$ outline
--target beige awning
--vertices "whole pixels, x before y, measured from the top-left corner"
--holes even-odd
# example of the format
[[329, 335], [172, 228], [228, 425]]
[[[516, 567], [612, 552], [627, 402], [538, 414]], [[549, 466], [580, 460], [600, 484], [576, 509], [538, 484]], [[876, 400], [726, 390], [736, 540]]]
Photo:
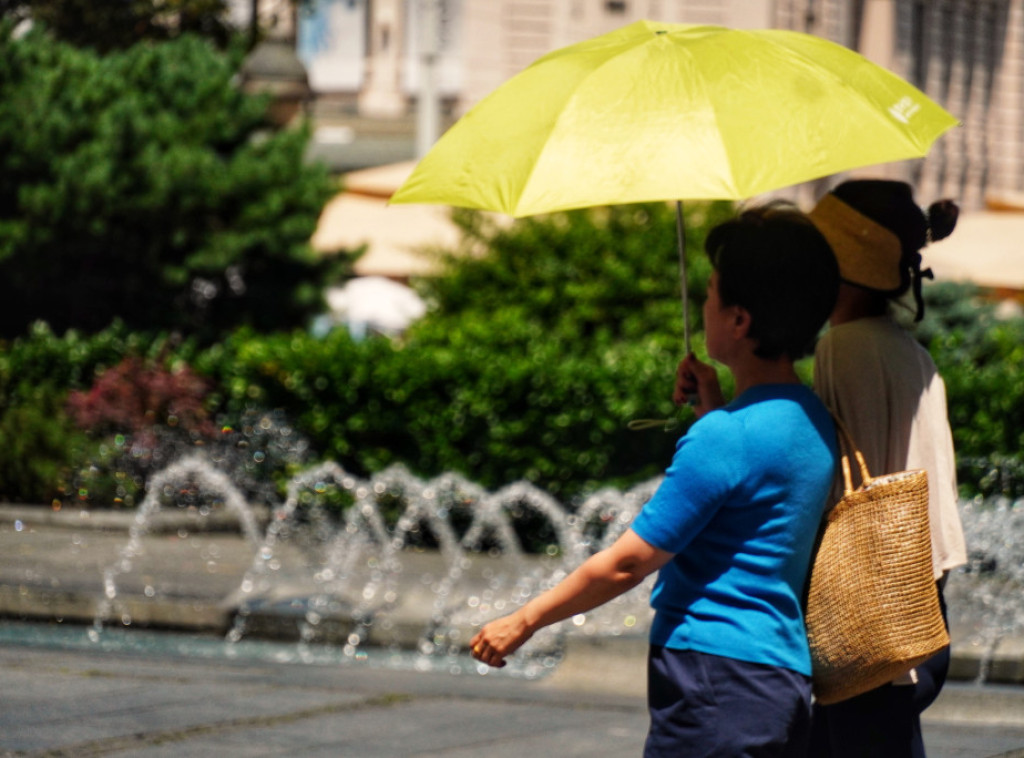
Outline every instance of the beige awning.
[[355, 274], [362, 276], [383, 276], [395, 279], [434, 274], [439, 270], [439, 263], [429, 252], [433, 249], [455, 250], [461, 239], [461, 231], [451, 220], [451, 209], [445, 206], [423, 205], [387, 205], [387, 200], [409, 175], [415, 165], [414, 160], [351, 172], [343, 177], [344, 191], [327, 202], [310, 243], [319, 252], [331, 252], [341, 249], [353, 249], [365, 243], [368, 251], [355, 263]]
[[416, 161], [403, 161], [401, 162], [373, 167], [350, 172], [344, 175], [344, 189], [349, 192], [387, 199], [404, 183], [416, 165]]
[[932, 267], [936, 280], [972, 282], [984, 287], [1007, 290], [1024, 291], [1024, 211], [979, 211], [961, 214], [954, 232], [950, 237], [928, 246], [923, 252], [923, 267]]
[[432, 206], [388, 206], [384, 199], [343, 192], [328, 202], [324, 209], [311, 242], [314, 249], [321, 252], [332, 252], [342, 248], [353, 249], [365, 243], [368, 251], [355, 263], [355, 274], [362, 276], [380, 276], [402, 278], [436, 273], [439, 265], [425, 250], [438, 247], [453, 249], [459, 244], [460, 232], [450, 219], [450, 209]]
[[400, 163], [352, 172], [343, 177], [344, 191], [327, 202], [310, 243], [319, 252], [331, 252], [341, 249], [354, 249], [366, 243], [368, 251], [355, 263], [355, 274], [362, 276], [382, 276], [392, 278], [404, 278], [435, 273], [437, 269], [436, 261], [422, 251], [430, 247], [454, 248], [459, 242], [459, 231], [451, 222], [449, 208], [416, 205], [388, 206], [386, 201], [413, 169], [414, 161]]

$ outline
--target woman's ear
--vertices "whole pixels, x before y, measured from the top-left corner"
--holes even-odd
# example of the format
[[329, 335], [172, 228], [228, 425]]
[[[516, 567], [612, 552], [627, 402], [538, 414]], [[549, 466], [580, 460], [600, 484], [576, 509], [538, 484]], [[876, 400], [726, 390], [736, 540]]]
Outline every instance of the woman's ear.
[[752, 324], [752, 318], [748, 310], [739, 305], [733, 306], [732, 323], [732, 328], [734, 336], [738, 341], [747, 337]]

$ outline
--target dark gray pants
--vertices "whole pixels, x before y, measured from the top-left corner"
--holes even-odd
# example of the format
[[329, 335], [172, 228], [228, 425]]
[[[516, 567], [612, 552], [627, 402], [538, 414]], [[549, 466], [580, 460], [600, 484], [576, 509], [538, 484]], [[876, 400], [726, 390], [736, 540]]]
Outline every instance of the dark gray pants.
[[680, 756], [700, 756], [708, 758], [804, 758], [810, 734], [810, 678], [788, 669], [746, 662], [689, 650], [675, 650], [652, 645], [648, 665], [648, 701], [651, 725], [644, 751], [645, 758], [676, 758]]

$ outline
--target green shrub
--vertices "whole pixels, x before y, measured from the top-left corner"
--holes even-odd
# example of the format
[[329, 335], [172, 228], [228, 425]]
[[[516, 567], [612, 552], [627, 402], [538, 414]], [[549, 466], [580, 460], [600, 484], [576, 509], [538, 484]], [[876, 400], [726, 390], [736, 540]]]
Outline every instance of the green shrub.
[[250, 407], [231, 417], [219, 405], [220, 394], [209, 392], [189, 366], [202, 355], [195, 343], [167, 335], [132, 333], [119, 324], [90, 337], [71, 331], [58, 337], [44, 324], [36, 324], [28, 335], [3, 346], [0, 352], [0, 422], [6, 451], [0, 476], [0, 497], [19, 502], [81, 501], [94, 506], [136, 505], [149, 474], [199, 445], [223, 467], [235, 473], [240, 489], [267, 503], [277, 497], [281, 477], [290, 474], [288, 467], [308, 454], [307, 442], [276, 412]]
[[73, 484], [77, 456], [91, 447], [84, 434], [76, 428], [64, 410], [66, 391], [49, 383], [39, 384], [21, 382], [14, 388], [21, 401], [13, 406], [5, 405], [0, 413], [0, 447], [3, 451], [0, 461], [0, 501], [61, 504], [77, 497]]
[[0, 24], [0, 303], [0, 336], [17, 337], [35, 320], [44, 320], [59, 334], [70, 328], [95, 333], [118, 318], [135, 331], [176, 330], [209, 341], [243, 323], [262, 330], [302, 326], [323, 309], [322, 284], [349, 264], [345, 256], [326, 262], [315, 257], [308, 243], [324, 204], [336, 188], [323, 167], [304, 161], [309, 129], [272, 131], [266, 122], [267, 99], [243, 94], [235, 83], [240, 56], [219, 52], [207, 41], [188, 35], [161, 44], [143, 43], [103, 56], [56, 41], [37, 29], [18, 38], [9, 25]]
[[[505, 259], [476, 262], [450, 282], [429, 287], [436, 309], [401, 341], [378, 338], [356, 341], [341, 329], [320, 338], [302, 330], [262, 334], [245, 327], [210, 347], [158, 333], [134, 333], [120, 324], [88, 337], [72, 331], [59, 337], [43, 324], [0, 350], [0, 440], [6, 447], [0, 470], [0, 496], [21, 501], [84, 500], [97, 505], [137, 502], [145, 481], [122, 461], [134, 427], [119, 438], [111, 427], [89, 437], [73, 425], [66, 411], [69, 391], [87, 391], [128, 357], [172, 372], [186, 367], [208, 381], [200, 416], [217, 421], [219, 446], [203, 443], [253, 496], [269, 502], [283, 495], [281, 486], [300, 464], [331, 458], [362, 477], [401, 462], [422, 478], [454, 470], [493, 491], [515, 480], [529, 480], [566, 503], [605, 484], [623, 487], [661, 473], [693, 413], [673, 407], [669, 399], [681, 342], [674, 249], [661, 260], [662, 273], [612, 279], [641, 312], [631, 317], [595, 284], [608, 277], [596, 270], [577, 294], [584, 306], [578, 309], [568, 300], [573, 271], [545, 256], [580, 255], [579, 266], [613, 264], [593, 251], [618, 245], [597, 217], [599, 244], [585, 241], [586, 215], [532, 220], [517, 244], [515, 228], [504, 232]], [[927, 288], [928, 317], [916, 327], [917, 337], [928, 345], [946, 382], [963, 494], [1024, 496], [1024, 379], [1019, 370], [1024, 353], [1024, 319], [1003, 317], [972, 288], [934, 285]], [[519, 287], [505, 269], [518, 264], [519, 243], [527, 243], [541, 272]], [[699, 304], [705, 264], [696, 241], [691, 246], [695, 311]], [[629, 431], [628, 421], [639, 418], [673, 418], [674, 430]], [[671, 217], [663, 217], [650, 237], [671, 238]], [[564, 249], [557, 230], [568, 230], [574, 249]], [[809, 380], [809, 361], [802, 361], [800, 375]], [[644, 309], [638, 292], [650, 290]], [[642, 224], [628, 233], [644, 235]]]
[[[0, 478], [0, 497], [13, 501], [43, 503], [89, 500], [99, 492], [103, 505], [115, 503], [119, 486], [108, 475], [100, 471], [116, 452], [113, 443], [90, 435], [76, 424], [68, 411], [68, 399], [71, 392], [87, 390], [104, 370], [119, 363], [125, 355], [151, 356], [172, 352], [177, 342], [166, 337], [130, 333], [121, 325], [116, 325], [96, 335], [85, 336], [71, 330], [58, 337], [45, 323], [36, 323], [26, 335], [4, 345], [0, 353], [0, 428], [5, 451]], [[188, 354], [192, 345], [179, 345]]]
[[200, 33], [224, 45], [232, 35], [228, 23], [228, 0], [119, 0], [115, 2], [96, 2], [92, 0], [3, 0], [0, 4], [0, 19], [6, 16], [18, 20], [27, 18], [44, 25], [63, 41], [103, 51], [125, 47], [144, 39], [162, 40], [179, 36], [184, 33]]
[[916, 328], [916, 337], [929, 349], [946, 384], [950, 420], [956, 449], [960, 490], [963, 497], [1002, 495], [1015, 498], [1024, 496], [1024, 376], [1019, 369], [1024, 363], [1024, 319], [1019, 316], [1000, 316], [996, 304], [973, 285], [945, 283], [925, 287], [926, 317]]
[[[626, 485], [657, 474], [668, 463], [679, 430], [631, 432], [626, 426], [632, 418], [674, 418], [688, 424], [693, 414], [675, 409], [670, 402], [675, 367], [682, 354], [682, 324], [674, 210], [667, 204], [563, 213], [525, 220], [508, 227], [486, 229], [479, 214], [458, 214], [476, 254], [452, 259], [448, 274], [420, 285], [434, 309], [399, 343], [378, 339], [356, 342], [339, 330], [320, 340], [300, 332], [263, 336], [241, 331], [195, 364], [228, 394], [221, 401], [235, 412], [249, 402], [286, 410], [319, 453], [363, 476], [400, 461], [423, 477], [455, 470], [492, 489], [523, 478], [565, 500], [604, 484]], [[690, 207], [687, 227], [694, 328], [699, 328], [699, 308], [709, 267], [701, 247], [708, 226], [729, 211], [723, 203]]]
[[659, 431], [631, 432], [625, 426], [631, 418], [679, 416], [669, 401], [676, 354], [654, 340], [634, 345], [607, 345], [599, 357], [566, 355], [558, 343], [537, 341], [530, 350], [512, 351], [487, 347], [464, 351], [458, 346], [398, 344], [379, 338], [356, 343], [340, 330], [321, 340], [300, 332], [284, 335], [239, 334], [199, 360], [196, 367], [211, 374], [230, 394], [223, 403], [235, 413], [249, 403], [285, 409], [321, 456], [336, 460], [357, 475], [367, 475], [400, 461], [422, 477], [455, 470], [492, 489], [523, 478], [564, 499], [601, 484], [631, 482], [656, 474], [668, 461], [676, 436]]
[[[433, 308], [430, 315], [414, 326], [410, 341], [447, 343], [456, 341], [467, 317], [484, 326], [494, 321], [491, 338], [520, 346], [538, 341], [558, 341], [576, 353], [599, 352], [607, 341], [633, 341], [660, 334], [682, 344], [682, 317], [675, 207], [664, 202], [577, 211], [523, 219], [507, 226], [489, 225], [474, 212], [457, 211], [454, 217], [466, 235], [461, 250], [446, 258], [448, 265], [444, 275], [418, 283]], [[707, 230], [732, 213], [727, 203], [695, 203], [686, 205], [686, 240], [691, 323], [699, 329], [700, 309], [710, 268], [702, 247]], [[473, 326], [476, 339], [482, 326]]]

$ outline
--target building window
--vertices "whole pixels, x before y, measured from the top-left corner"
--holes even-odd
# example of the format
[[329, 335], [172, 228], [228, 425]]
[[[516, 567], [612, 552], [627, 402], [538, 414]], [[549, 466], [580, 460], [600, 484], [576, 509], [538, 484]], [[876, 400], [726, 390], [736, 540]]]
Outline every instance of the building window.
[[627, 4], [626, 0], [606, 0], [605, 7], [606, 12], [610, 13], [621, 14], [625, 13], [627, 9]]

